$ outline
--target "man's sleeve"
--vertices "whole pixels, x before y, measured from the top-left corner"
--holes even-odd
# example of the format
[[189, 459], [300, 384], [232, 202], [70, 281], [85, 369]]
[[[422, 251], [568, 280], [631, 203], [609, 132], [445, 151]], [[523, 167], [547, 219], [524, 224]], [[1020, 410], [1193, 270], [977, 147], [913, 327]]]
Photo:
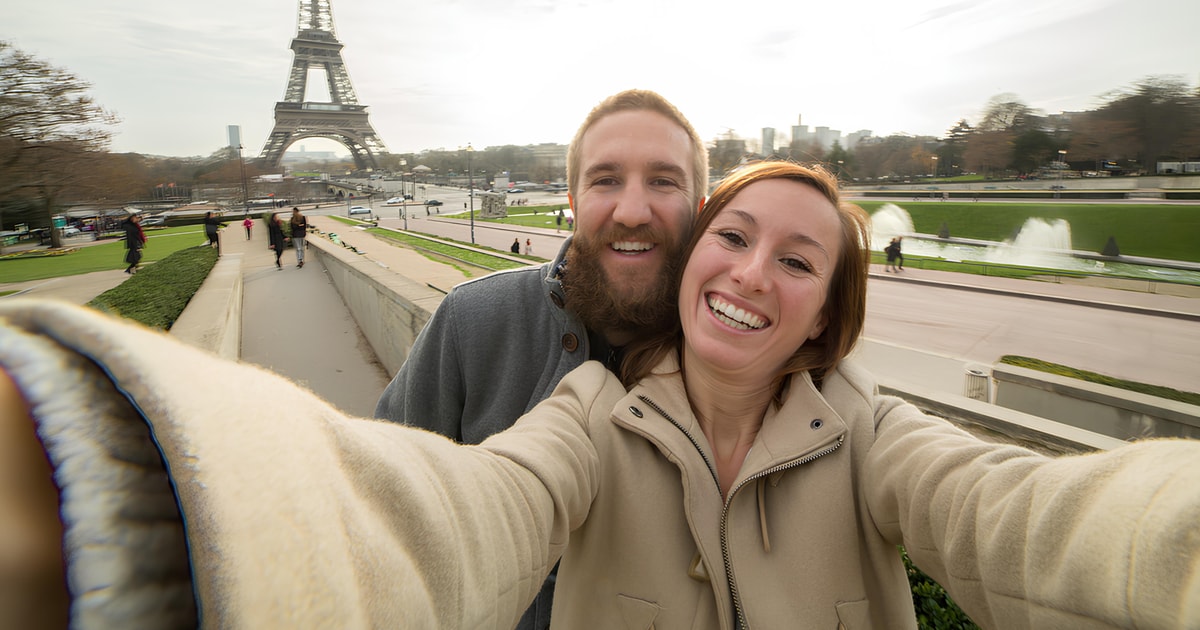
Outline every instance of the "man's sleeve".
[[463, 377], [458, 345], [458, 328], [455, 322], [455, 290], [444, 299], [417, 338], [400, 370], [386, 388], [377, 404], [375, 414], [377, 418], [421, 428], [461, 441], [461, 428], [464, 399]]

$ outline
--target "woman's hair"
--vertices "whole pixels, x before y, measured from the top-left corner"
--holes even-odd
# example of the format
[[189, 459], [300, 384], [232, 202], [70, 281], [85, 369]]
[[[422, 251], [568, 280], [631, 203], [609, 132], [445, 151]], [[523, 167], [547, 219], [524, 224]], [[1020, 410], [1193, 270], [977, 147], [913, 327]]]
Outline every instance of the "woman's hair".
[[[869, 268], [869, 220], [863, 209], [840, 201], [837, 178], [819, 164], [803, 165], [787, 161], [765, 161], [751, 164], [730, 173], [717, 187], [699, 214], [689, 242], [683, 252], [684, 262], [675, 281], [675, 295], [692, 253], [714, 219], [738, 193], [754, 183], [772, 179], [785, 179], [810, 186], [822, 194], [837, 210], [841, 228], [841, 245], [822, 312], [828, 322], [818, 338], [807, 340], [788, 360], [776, 378], [777, 399], [782, 393], [782, 386], [789, 375], [810, 370], [817, 381], [852, 350], [863, 328], [865, 316], [867, 273]], [[628, 387], [648, 374], [668, 351], [682, 347], [682, 332], [677, 320], [673, 330], [632, 344], [627, 348], [621, 378]]]
[[694, 209], [704, 197], [708, 188], [708, 153], [705, 145], [694, 128], [676, 107], [656, 92], [645, 90], [630, 89], [608, 97], [594, 108], [577, 131], [568, 148], [566, 173], [569, 191], [574, 195], [578, 194], [578, 179], [581, 173], [581, 153], [583, 137], [591, 127], [606, 116], [625, 111], [649, 111], [659, 113], [676, 124], [687, 133], [690, 139], [692, 158], [692, 178], [690, 194], [690, 207]]

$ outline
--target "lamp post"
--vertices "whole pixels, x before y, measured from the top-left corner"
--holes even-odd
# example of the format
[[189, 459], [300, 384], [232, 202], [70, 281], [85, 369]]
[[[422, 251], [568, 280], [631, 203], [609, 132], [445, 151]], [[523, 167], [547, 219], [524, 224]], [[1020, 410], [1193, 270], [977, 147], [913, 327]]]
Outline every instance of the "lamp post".
[[240, 166], [241, 170], [241, 174], [243, 193], [244, 215], [248, 215], [248, 189], [244, 161], [242, 155], [243, 146], [239, 144], [237, 148]]
[[935, 186], [936, 184], [937, 170], [938, 156], [935, 155], [931, 157], [932, 165], [932, 182]]
[[471, 164], [472, 153], [474, 152], [473, 148], [469, 142], [466, 148], [469, 184], [468, 183], [470, 206], [470, 223], [471, 243], [475, 245], [474, 214], [473, 174]]
[[1060, 198], [1062, 187], [1063, 171], [1065, 168], [1065, 156], [1067, 152], [1066, 150], [1058, 150], [1059, 163], [1057, 171], [1058, 171], [1058, 178], [1057, 176], [1058, 183], [1055, 190], [1054, 198]]

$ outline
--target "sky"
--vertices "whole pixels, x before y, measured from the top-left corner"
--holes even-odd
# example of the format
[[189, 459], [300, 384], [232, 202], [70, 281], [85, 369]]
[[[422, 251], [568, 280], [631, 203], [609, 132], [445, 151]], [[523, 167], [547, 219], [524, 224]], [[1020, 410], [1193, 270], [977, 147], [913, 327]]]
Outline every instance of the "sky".
[[[797, 123], [852, 132], [943, 136], [960, 118], [976, 124], [991, 98], [1005, 93], [1046, 114], [1097, 108], [1115, 90], [1126, 89], [1148, 76], [1177, 76], [1194, 88], [1200, 80], [1200, 3], [1196, 0], [1042, 0], [1035, 2], [988, 0], [847, 0], [816, 3], [793, 0], [437, 0], [392, 2], [332, 0], [335, 28], [359, 102], [368, 106], [371, 123], [391, 152], [568, 142], [589, 110], [606, 96], [631, 87], [655, 90], [676, 104], [707, 142], [730, 133], [757, 140], [763, 127], [773, 127], [782, 141]], [[95, 101], [119, 117], [112, 150], [171, 156], [208, 155], [228, 144], [227, 125], [240, 125], [247, 157], [258, 155], [272, 127], [275, 101], [282, 100], [292, 60], [290, 44], [297, 31], [297, 0], [206, 0], [202, 3], [153, 0], [47, 0], [0, 3], [0, 38], [91, 83]], [[348, 151], [306, 139], [291, 149]], [[309, 81], [308, 100], [327, 100]]]

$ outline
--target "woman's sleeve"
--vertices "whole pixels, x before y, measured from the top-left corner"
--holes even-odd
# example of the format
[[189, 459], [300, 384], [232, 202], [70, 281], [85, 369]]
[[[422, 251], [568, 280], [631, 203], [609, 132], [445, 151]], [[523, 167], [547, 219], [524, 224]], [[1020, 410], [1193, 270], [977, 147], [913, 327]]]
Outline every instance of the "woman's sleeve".
[[1002, 628], [1097, 627], [1175, 628], [1200, 626], [1200, 442], [1187, 440], [1150, 441], [1087, 455], [1050, 458], [1016, 447], [985, 442], [892, 397], [876, 397], [877, 437], [867, 459], [864, 482], [873, 519], [886, 538], [903, 543], [914, 563], [944, 586], [958, 604], [982, 626]]

